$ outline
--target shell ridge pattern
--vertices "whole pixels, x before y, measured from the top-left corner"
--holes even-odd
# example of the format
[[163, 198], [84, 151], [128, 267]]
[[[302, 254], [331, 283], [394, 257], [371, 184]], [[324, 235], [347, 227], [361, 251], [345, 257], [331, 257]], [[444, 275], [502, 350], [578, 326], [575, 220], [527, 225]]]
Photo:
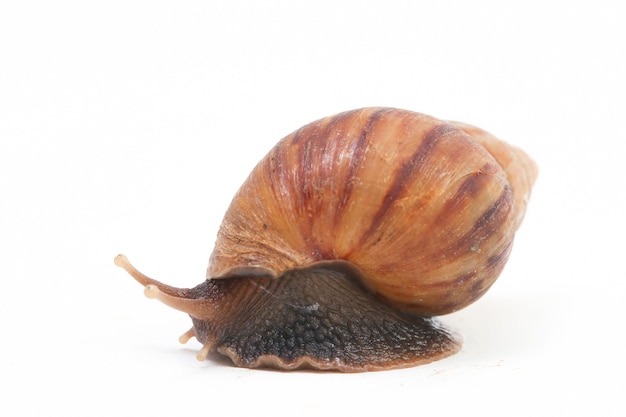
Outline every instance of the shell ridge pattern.
[[[319, 120], [303, 127], [281, 140], [257, 166], [242, 186], [224, 219], [209, 266], [209, 277], [225, 277], [238, 269], [261, 268], [276, 276], [295, 268], [304, 268], [319, 261], [343, 260], [352, 263], [367, 279], [368, 287], [384, 298], [423, 314], [439, 314], [449, 310], [450, 306], [438, 307], [443, 299], [462, 298], [461, 293], [489, 286], [506, 261], [507, 248], [514, 233], [511, 227], [516, 216], [512, 192], [516, 192], [491, 149], [502, 148], [506, 158], [508, 145], [501, 141], [487, 149], [460, 125], [449, 124], [423, 114], [388, 108], [367, 108], [344, 113]], [[440, 282], [459, 283], [452, 293], [424, 291]]]
[[373, 124], [382, 116], [380, 111], [368, 119], [358, 138], [350, 143], [346, 151], [343, 151], [339, 158], [341, 160], [347, 160], [348, 164], [346, 179], [344, 185], [345, 188], [341, 194], [335, 212], [333, 222], [335, 228], [340, 224], [348, 202], [350, 199], [355, 186], [358, 185], [358, 170], [362, 165], [369, 149], [370, 149], [369, 134]]
[[434, 126], [430, 131], [426, 133], [421, 143], [416, 152], [412, 154], [410, 158], [400, 167], [393, 181], [390, 185], [384, 198], [383, 203], [372, 219], [369, 226], [361, 237], [359, 244], [363, 244], [380, 226], [385, 216], [393, 204], [399, 199], [401, 194], [407, 192], [407, 184], [413, 176], [417, 176], [431, 150], [437, 145], [437, 142], [440, 138], [440, 131], [443, 126]]

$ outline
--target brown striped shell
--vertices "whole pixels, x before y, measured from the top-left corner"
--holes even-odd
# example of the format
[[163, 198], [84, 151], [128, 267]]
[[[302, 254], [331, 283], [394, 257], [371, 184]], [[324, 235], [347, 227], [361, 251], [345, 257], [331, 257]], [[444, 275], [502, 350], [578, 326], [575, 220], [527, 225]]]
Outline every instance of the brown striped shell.
[[281, 140], [255, 168], [234, 197], [221, 225], [208, 270], [208, 279], [250, 275], [279, 276], [289, 270], [306, 268], [319, 263], [336, 262], [356, 270], [367, 287], [395, 306], [425, 315], [445, 314], [466, 306], [484, 294], [501, 272], [509, 256], [515, 231], [524, 215], [527, 201], [537, 168], [527, 155], [479, 129], [460, 123], [447, 123], [419, 113], [389, 108], [364, 108], [321, 119], [303, 127]]

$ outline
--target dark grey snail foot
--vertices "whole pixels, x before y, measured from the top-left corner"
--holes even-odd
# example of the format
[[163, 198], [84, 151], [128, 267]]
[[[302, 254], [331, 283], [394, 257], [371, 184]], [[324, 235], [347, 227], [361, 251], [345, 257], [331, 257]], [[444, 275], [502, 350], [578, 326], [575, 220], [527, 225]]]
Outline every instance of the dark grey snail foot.
[[[249, 278], [257, 289], [246, 304], [230, 317], [237, 317], [210, 337], [205, 323], [194, 319], [195, 333], [199, 340], [209, 340], [218, 352], [231, 358], [237, 366], [254, 368], [263, 367], [286, 369], [310, 369], [355, 372], [409, 367], [434, 361], [456, 353], [461, 347], [460, 337], [444, 327], [435, 319], [402, 313], [382, 303], [372, 294], [364, 290], [358, 282], [337, 271], [319, 269], [289, 272], [278, 279], [260, 278]], [[215, 280], [216, 285], [229, 280]]]

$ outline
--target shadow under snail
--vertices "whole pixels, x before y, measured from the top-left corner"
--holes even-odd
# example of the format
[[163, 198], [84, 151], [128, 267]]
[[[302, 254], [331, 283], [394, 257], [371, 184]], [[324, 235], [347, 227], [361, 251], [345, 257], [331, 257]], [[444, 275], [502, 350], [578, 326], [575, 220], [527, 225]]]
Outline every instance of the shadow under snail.
[[481, 297], [495, 281], [509, 257], [515, 232], [523, 218], [537, 171], [535, 163], [522, 151], [478, 128], [457, 122], [445, 122], [423, 114], [392, 108], [364, 108], [331, 116], [308, 124], [281, 140], [254, 169], [235, 196], [223, 219], [209, 264], [206, 280], [195, 288], [180, 289], [155, 281], [136, 270], [122, 254], [114, 261], [145, 287], [145, 294], [190, 315], [193, 327], [179, 338], [184, 343], [194, 336], [203, 346], [197, 357], [202, 361], [213, 350], [229, 357], [236, 366], [328, 370], [352, 372], [408, 367], [441, 359], [460, 350], [461, 338], [432, 317], [459, 310]]

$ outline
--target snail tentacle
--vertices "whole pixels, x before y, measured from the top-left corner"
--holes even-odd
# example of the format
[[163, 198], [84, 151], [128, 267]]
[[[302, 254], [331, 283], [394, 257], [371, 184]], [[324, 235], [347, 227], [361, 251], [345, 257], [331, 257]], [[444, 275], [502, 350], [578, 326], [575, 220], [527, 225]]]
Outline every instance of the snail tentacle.
[[208, 319], [214, 317], [214, 308], [212, 304], [212, 300], [204, 297], [200, 294], [198, 294], [197, 287], [192, 289], [173, 287], [151, 278], [138, 271], [129, 261], [124, 255], [120, 254], [114, 260], [115, 264], [124, 269], [141, 284], [144, 285], [144, 294], [151, 299], [156, 299], [165, 304], [173, 308], [188, 314], [193, 317]]
[[208, 355], [214, 348], [216, 344], [216, 339], [212, 337], [207, 339], [207, 340], [203, 345], [199, 352], [197, 353], [196, 358], [199, 361], [205, 361]]
[[178, 340], [179, 340], [179, 343], [184, 344], [185, 344], [193, 337], [195, 337], [195, 332], [194, 327], [191, 327], [191, 328], [181, 335]]

